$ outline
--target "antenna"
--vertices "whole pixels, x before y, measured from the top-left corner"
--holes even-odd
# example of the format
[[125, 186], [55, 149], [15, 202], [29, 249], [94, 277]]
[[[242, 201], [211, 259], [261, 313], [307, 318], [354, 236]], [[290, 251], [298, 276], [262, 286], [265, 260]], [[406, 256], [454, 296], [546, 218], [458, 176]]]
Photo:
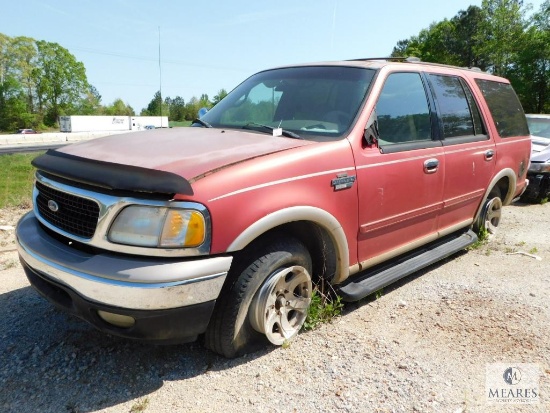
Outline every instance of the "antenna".
[[158, 26], [159, 44], [158, 49], [159, 69], [159, 82], [160, 112], [160, 125], [161, 129], [163, 126], [162, 121], [163, 123], [163, 119], [162, 106], [163, 103], [162, 98], [162, 80], [161, 59], [161, 54], [160, 33], [160, 26]]

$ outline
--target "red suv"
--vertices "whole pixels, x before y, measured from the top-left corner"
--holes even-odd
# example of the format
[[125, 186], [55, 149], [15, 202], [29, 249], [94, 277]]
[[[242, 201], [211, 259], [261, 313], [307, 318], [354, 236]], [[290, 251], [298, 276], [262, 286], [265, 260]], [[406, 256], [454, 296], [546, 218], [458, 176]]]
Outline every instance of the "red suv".
[[50, 301], [108, 333], [130, 338], [167, 342], [191, 341], [203, 334], [206, 347], [229, 358], [247, 352], [268, 341], [278, 346], [298, 333], [305, 320], [315, 283], [330, 282], [345, 301], [358, 300], [413, 272], [472, 244], [480, 231], [492, 234], [498, 228], [502, 208], [524, 192], [531, 142], [523, 110], [508, 80], [478, 71], [418, 62], [370, 59], [288, 66], [263, 71], [247, 79], [189, 128], [165, 129], [106, 137], [51, 150], [33, 161], [37, 169], [33, 211], [23, 217], [17, 227], [19, 255], [31, 284]]

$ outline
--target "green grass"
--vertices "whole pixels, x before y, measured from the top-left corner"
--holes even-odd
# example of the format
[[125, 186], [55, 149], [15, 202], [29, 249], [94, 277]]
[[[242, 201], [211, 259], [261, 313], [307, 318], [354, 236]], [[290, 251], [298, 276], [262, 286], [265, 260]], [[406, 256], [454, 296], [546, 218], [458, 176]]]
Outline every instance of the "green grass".
[[484, 228], [480, 228], [478, 231], [477, 236], [478, 234], [478, 240], [469, 246], [468, 245], [467, 250], [473, 250], [478, 249], [487, 244], [489, 239], [489, 232]]
[[169, 121], [169, 127], [186, 127], [190, 126], [192, 122], [190, 121]]
[[140, 413], [145, 412], [149, 404], [149, 400], [146, 396], [144, 399], [139, 400], [131, 407], [130, 412], [131, 413]]
[[330, 322], [341, 314], [344, 305], [340, 296], [338, 296], [332, 291], [326, 294], [317, 286], [315, 286], [312, 296], [311, 302], [306, 320], [303, 327], [304, 330], [312, 330], [316, 328], [321, 324]]
[[34, 180], [34, 168], [30, 161], [42, 153], [33, 153], [31, 154], [18, 154], [0, 155], [0, 192], [0, 208], [11, 207], [16, 207], [29, 208], [32, 204], [32, 188]]

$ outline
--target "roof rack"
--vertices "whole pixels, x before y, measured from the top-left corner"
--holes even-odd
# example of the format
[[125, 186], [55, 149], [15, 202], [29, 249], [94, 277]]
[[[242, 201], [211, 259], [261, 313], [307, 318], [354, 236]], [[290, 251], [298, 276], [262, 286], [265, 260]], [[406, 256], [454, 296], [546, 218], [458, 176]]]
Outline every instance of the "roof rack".
[[411, 56], [407, 57], [380, 57], [366, 58], [348, 59], [348, 61], [364, 61], [375, 60], [392, 61], [396, 61], [417, 62], [421, 62], [420, 58], [414, 57], [415, 56]]
[[462, 67], [446, 64], [437, 63], [431, 62], [423, 62], [420, 58], [412, 56], [407, 57], [383, 57], [367, 58], [349, 59], [346, 61], [393, 61], [397, 62], [418, 63], [435, 66], [446, 67], [451, 68], [468, 70], [478, 72], [484, 72], [478, 67]]

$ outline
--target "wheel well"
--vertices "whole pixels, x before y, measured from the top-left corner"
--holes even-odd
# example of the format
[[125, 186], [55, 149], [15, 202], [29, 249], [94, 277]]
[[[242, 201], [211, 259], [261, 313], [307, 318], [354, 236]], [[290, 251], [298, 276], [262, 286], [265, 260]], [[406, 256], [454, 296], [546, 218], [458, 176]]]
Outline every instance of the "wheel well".
[[333, 241], [327, 230], [315, 223], [306, 221], [296, 221], [281, 225], [271, 229], [260, 236], [250, 244], [243, 250], [238, 252], [236, 255], [247, 254], [251, 251], [273, 241], [276, 238], [292, 237], [300, 241], [305, 245], [311, 257], [312, 261], [313, 281], [317, 282], [321, 279], [332, 280], [336, 274], [337, 268], [337, 252]]
[[472, 224], [472, 227], [476, 233], [478, 233], [481, 225], [483, 207], [487, 200], [494, 196], [498, 196], [502, 201], [503, 205], [506, 205], [510, 203], [513, 196], [513, 191], [510, 184], [510, 178], [507, 176], [503, 176], [493, 185], [489, 192], [486, 193], [479, 206], [474, 220]]
[[507, 197], [508, 197], [508, 193], [510, 188], [510, 182], [508, 177], [503, 177], [495, 184], [491, 190], [492, 193], [494, 190], [498, 190], [498, 195], [504, 202]]

